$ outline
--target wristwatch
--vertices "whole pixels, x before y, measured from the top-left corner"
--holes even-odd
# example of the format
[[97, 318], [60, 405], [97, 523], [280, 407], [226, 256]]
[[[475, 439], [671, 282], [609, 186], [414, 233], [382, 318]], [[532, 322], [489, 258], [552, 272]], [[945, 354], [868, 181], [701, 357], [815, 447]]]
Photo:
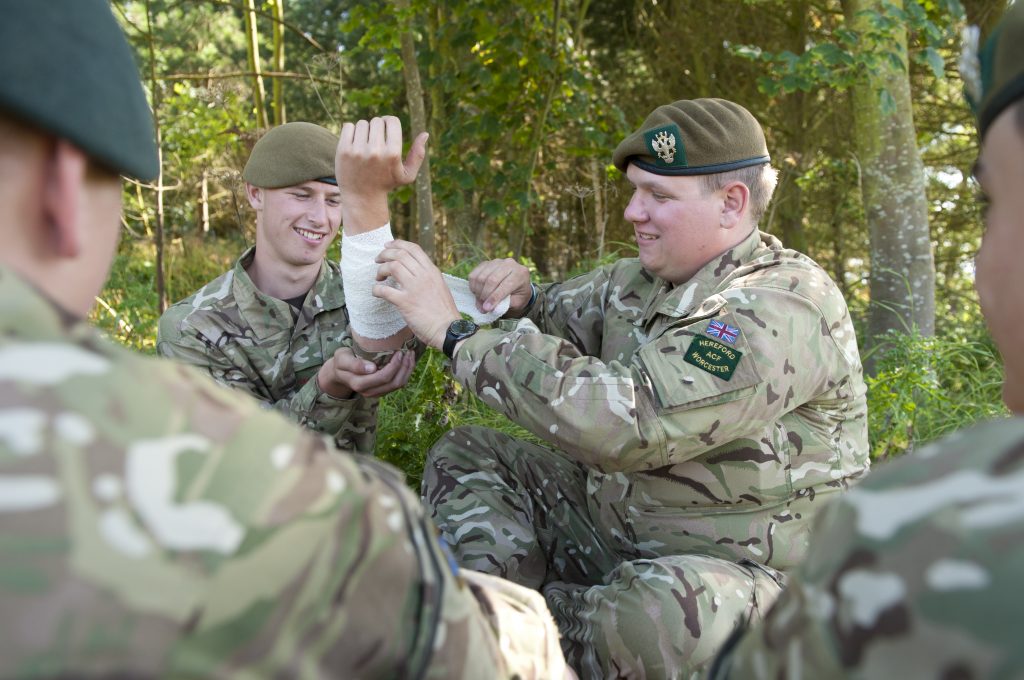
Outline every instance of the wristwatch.
[[463, 319], [459, 319], [452, 322], [448, 327], [442, 348], [443, 353], [452, 360], [455, 347], [458, 342], [473, 335], [479, 330], [479, 326], [471, 320]]

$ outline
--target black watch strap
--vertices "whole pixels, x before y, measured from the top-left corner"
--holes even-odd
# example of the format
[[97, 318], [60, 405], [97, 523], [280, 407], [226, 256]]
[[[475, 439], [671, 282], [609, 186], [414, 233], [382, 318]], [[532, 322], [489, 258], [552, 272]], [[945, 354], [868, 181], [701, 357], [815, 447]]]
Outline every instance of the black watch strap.
[[458, 319], [450, 324], [447, 330], [445, 338], [442, 346], [442, 350], [446, 357], [453, 360], [453, 354], [456, 344], [460, 341], [473, 335], [479, 330], [479, 326], [472, 321], [465, 319]]

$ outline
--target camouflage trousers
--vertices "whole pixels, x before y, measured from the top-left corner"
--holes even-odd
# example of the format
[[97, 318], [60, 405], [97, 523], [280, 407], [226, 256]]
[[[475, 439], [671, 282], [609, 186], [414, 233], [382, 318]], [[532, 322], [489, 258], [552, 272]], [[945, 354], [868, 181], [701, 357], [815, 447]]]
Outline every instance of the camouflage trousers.
[[584, 680], [591, 678], [697, 678], [736, 627], [761, 619], [780, 592], [781, 575], [773, 569], [748, 561], [738, 563], [699, 554], [669, 555], [642, 559], [613, 546], [593, 520], [587, 495], [587, 469], [557, 452], [484, 428], [472, 427], [455, 429], [440, 439], [429, 453], [423, 483], [423, 498], [461, 566], [500, 576], [542, 592], [560, 630], [565, 657]]

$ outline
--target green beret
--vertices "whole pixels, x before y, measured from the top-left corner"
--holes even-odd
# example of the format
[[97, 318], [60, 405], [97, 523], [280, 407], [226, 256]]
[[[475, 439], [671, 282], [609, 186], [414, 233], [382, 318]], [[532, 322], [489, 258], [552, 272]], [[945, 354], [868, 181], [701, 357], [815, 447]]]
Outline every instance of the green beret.
[[964, 52], [961, 62], [961, 71], [968, 100], [978, 117], [979, 134], [983, 138], [988, 128], [1001, 112], [1024, 94], [1024, 4], [1018, 2], [1010, 7], [996, 25], [981, 51], [977, 52], [977, 28], [965, 41]]
[[624, 173], [630, 163], [646, 171], [660, 175], [701, 175], [718, 173], [766, 163], [770, 160], [762, 128], [756, 119], [742, 106], [722, 99], [679, 100], [655, 109], [637, 130], [625, 138], [614, 151], [613, 160], [616, 167]]
[[156, 178], [159, 168], [151, 114], [129, 46], [111, 11], [109, 0], [1, 0], [0, 8], [0, 112], [50, 134], [68, 140], [101, 165], [117, 172], [143, 180]]
[[283, 188], [314, 180], [336, 185], [335, 170], [335, 154], [339, 139], [337, 135], [318, 125], [305, 122], [292, 122], [271, 129], [255, 144], [243, 172], [244, 181], [261, 188]]

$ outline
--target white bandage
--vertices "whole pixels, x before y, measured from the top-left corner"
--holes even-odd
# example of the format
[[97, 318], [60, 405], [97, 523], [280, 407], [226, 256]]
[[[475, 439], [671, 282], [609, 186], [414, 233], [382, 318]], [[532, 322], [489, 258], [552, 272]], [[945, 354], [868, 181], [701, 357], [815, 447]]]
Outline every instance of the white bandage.
[[343, 289], [352, 329], [364, 338], [381, 339], [395, 335], [405, 327], [406, 323], [396, 307], [384, 300], [373, 296], [372, 289], [377, 282], [376, 277], [379, 265], [374, 261], [383, 248], [384, 244], [394, 239], [389, 223], [375, 230], [351, 236], [343, 233], [341, 253], [341, 268]]
[[[382, 227], [372, 231], [352, 236], [343, 233], [341, 253], [342, 283], [352, 329], [362, 337], [370, 339], [381, 339], [395, 335], [405, 327], [406, 323], [394, 305], [371, 294], [379, 266], [375, 261], [385, 243], [394, 240], [389, 223]], [[489, 323], [499, 318], [509, 309], [510, 297], [503, 299], [492, 312], [485, 314], [477, 309], [475, 297], [470, 290], [466, 280], [444, 274], [445, 281], [452, 293], [459, 311], [470, 316], [477, 323]], [[387, 285], [398, 285], [389, 279]]]

